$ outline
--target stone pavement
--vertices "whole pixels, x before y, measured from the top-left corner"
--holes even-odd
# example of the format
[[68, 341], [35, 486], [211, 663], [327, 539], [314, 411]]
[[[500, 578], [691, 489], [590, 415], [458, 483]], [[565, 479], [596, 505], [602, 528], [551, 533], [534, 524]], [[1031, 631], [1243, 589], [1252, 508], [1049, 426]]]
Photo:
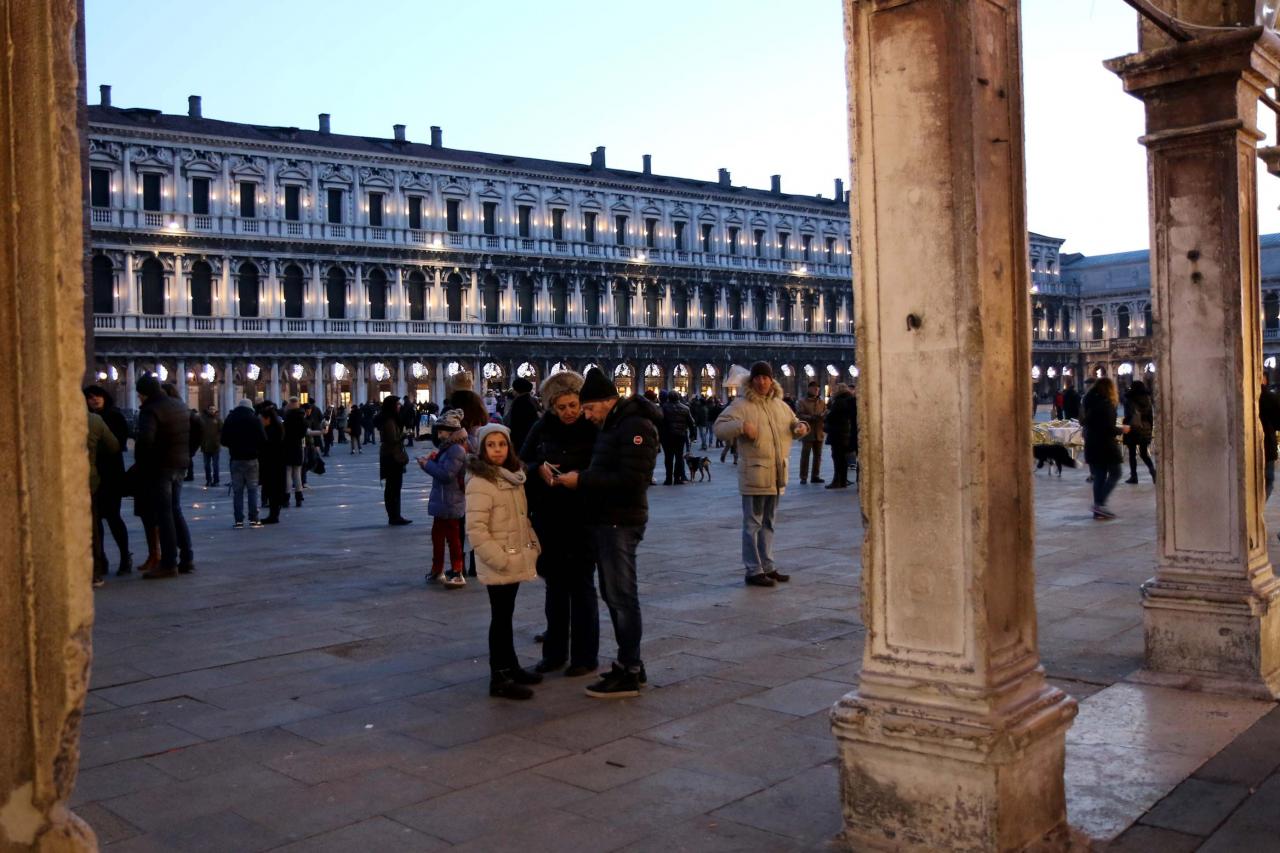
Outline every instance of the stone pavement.
[[[233, 531], [225, 489], [185, 491], [199, 568], [194, 575], [158, 582], [113, 577], [97, 595], [96, 652], [74, 805], [111, 851], [430, 850], [455, 845], [467, 850], [823, 850], [840, 828], [835, 745], [828, 728], [828, 707], [857, 684], [862, 648], [857, 547], [862, 534], [855, 493], [794, 484], [784, 500], [776, 549], [793, 582], [770, 591], [741, 584], [735, 468], [713, 459], [713, 482], [651, 489], [652, 519], [639, 557], [649, 689], [638, 699], [603, 702], [583, 696], [584, 680], [549, 676], [530, 703], [505, 702], [487, 697], [487, 600], [477, 583], [453, 592], [423, 585], [430, 549], [426, 478], [410, 466], [404, 501], [414, 526], [389, 529], [380, 502], [376, 449], [354, 458], [339, 444], [324, 477], [313, 477], [302, 509], [289, 508], [277, 528]], [[1275, 826], [1280, 746], [1280, 722], [1267, 703], [1211, 697], [1121, 682], [1142, 663], [1140, 583], [1151, 575], [1154, 501], [1151, 484], [1120, 485], [1113, 501], [1122, 521], [1095, 523], [1083, 473], [1069, 470], [1061, 479], [1037, 474], [1037, 591], [1042, 659], [1055, 683], [1085, 702], [1068, 739], [1068, 810], [1081, 843], [1117, 837], [1124, 850], [1174, 849], [1169, 834], [1198, 843], [1216, 829], [1238, 840]], [[515, 611], [518, 649], [529, 666], [538, 659], [542, 588], [523, 587]], [[601, 661], [614, 652], [605, 614]]]

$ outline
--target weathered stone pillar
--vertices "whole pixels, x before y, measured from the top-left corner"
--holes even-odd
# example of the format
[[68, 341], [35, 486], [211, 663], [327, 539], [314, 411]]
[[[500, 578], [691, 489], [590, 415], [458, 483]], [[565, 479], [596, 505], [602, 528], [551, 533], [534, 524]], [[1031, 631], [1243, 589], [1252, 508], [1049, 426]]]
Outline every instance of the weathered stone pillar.
[[[1029, 467], [1008, 462], [1029, 455], [1030, 342], [1018, 3], [987, 0], [846, 0], [855, 196], [856, 297], [862, 458], [861, 498], [867, 533], [863, 551], [863, 615], [867, 633], [860, 687], [839, 702], [831, 714], [842, 764], [844, 840], [852, 849], [1012, 850], [1065, 839], [1064, 740], [1076, 703], [1046, 682], [1038, 661], [1033, 578], [1033, 498]], [[920, 488], [916, 455], [928, 443], [944, 460], [927, 488]], [[946, 421], [970, 425], [940, 438], [931, 426], [941, 410]]]
[[[77, 0], [48, 0], [6, 5], [0, 20], [0, 42], [6, 45], [0, 81], [0, 198], [0, 287], [0, 383], [13, 399], [22, 399], [24, 428], [0, 429], [0, 550], [0, 726], [0, 850], [72, 851], [97, 849], [93, 832], [66, 807], [78, 770], [80, 724], [89, 679], [93, 601], [90, 580], [88, 473], [83, 418], [67, 417], [84, 409], [78, 383], [85, 368], [83, 229], [67, 225], [82, 220], [81, 136], [77, 123]], [[132, 388], [120, 400], [127, 408]]]
[[[1254, 28], [1198, 35], [1193, 41], [1175, 45], [1144, 31], [1141, 52], [1105, 63], [1124, 81], [1125, 91], [1145, 102], [1151, 225], [1154, 350], [1161, 377], [1156, 424], [1163, 459], [1158, 491], [1156, 576], [1144, 585], [1145, 677], [1162, 683], [1267, 697], [1280, 697], [1280, 586], [1268, 558], [1264, 518], [1263, 445], [1257, 410], [1258, 385], [1262, 370], [1256, 178], [1257, 100], [1264, 89], [1280, 81], [1280, 36]], [[1216, 19], [1193, 21], [1211, 25], [1233, 23]]]

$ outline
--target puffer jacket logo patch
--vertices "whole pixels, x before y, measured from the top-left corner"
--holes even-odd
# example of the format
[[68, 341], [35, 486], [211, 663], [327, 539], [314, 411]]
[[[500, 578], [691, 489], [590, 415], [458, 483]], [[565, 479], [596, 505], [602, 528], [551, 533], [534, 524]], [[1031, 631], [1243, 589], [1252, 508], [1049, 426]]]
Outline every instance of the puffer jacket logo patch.
[[639, 435], [633, 436], [633, 444], [638, 446], [643, 444], [643, 438]]

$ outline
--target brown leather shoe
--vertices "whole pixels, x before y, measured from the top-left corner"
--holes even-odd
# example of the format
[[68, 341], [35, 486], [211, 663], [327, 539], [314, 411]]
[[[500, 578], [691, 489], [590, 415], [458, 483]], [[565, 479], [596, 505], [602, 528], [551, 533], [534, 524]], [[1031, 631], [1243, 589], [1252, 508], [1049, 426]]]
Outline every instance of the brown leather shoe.
[[779, 572], [775, 570], [766, 573], [766, 576], [777, 582], [782, 583], [788, 582], [790, 579], [790, 575]]

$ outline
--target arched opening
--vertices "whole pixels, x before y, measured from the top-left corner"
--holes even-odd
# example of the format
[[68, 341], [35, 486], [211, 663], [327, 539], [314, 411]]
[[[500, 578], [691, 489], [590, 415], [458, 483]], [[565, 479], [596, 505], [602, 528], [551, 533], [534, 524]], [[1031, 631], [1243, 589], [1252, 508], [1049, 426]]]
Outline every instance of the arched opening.
[[803, 322], [802, 331], [807, 333], [815, 331], [814, 323], [815, 319], [816, 295], [812, 293], [805, 293], [802, 302], [802, 316]]
[[500, 314], [501, 300], [501, 292], [500, 283], [496, 275], [485, 275], [481, 288], [481, 296], [484, 308], [484, 322], [492, 324], [498, 323], [502, 320]]
[[393, 388], [393, 372], [387, 364], [381, 361], [373, 363], [370, 369], [370, 376], [375, 386], [375, 393], [372, 398], [379, 402], [394, 393]]
[[645, 287], [645, 324], [651, 328], [658, 328], [660, 321], [661, 286], [656, 282], [648, 282]]
[[426, 285], [426, 277], [421, 271], [412, 271], [408, 277], [406, 285], [406, 293], [409, 309], [409, 319], [413, 321], [425, 321]]
[[370, 319], [375, 320], [387, 320], [387, 275], [379, 268], [374, 268], [369, 272], [366, 282], [367, 300]]
[[539, 382], [538, 370], [535, 365], [530, 362], [526, 361], [518, 365], [516, 369], [516, 375], [527, 380], [536, 387]]
[[766, 329], [768, 318], [767, 298], [763, 288], [755, 288], [752, 293], [752, 312], [754, 323], [754, 328], [759, 331]]
[[709, 363], [705, 363], [702, 368], [699, 375], [699, 391], [703, 396], [710, 397], [716, 396], [716, 390], [715, 388], [717, 373], [715, 366]]
[[568, 285], [562, 277], [556, 276], [551, 283], [552, 323], [565, 326], [568, 322]]
[[420, 405], [431, 401], [430, 382], [430, 370], [427, 364], [421, 361], [413, 361], [407, 368], [406, 385], [409, 395], [414, 402]]
[[1062, 337], [1064, 340], [1069, 339], [1071, 330], [1071, 319], [1069, 307], [1063, 306], [1061, 310], [1061, 318], [1060, 327], [1062, 331]]
[[716, 303], [717, 297], [716, 288], [710, 285], [704, 285], [699, 288], [701, 321], [704, 328], [714, 328], [718, 325], [716, 321]]
[[445, 287], [445, 294], [448, 320], [454, 322], [460, 322], [462, 318], [462, 278], [460, 274], [454, 273], [449, 275]]
[[634, 392], [634, 383], [633, 370], [630, 365], [624, 362], [619, 364], [614, 371], [614, 383], [622, 397], [630, 397]]
[[1104, 332], [1104, 316], [1101, 308], [1094, 307], [1090, 313], [1091, 337], [1092, 340], [1102, 340]]
[[673, 291], [672, 298], [672, 305], [675, 322], [676, 327], [683, 329], [688, 328], [688, 293], [684, 286], [676, 286]]
[[[1152, 308], [1150, 301], [1143, 306], [1143, 335], [1148, 336], [1153, 334]], [[1280, 303], [1278, 303], [1278, 311], [1280, 311]]]
[[781, 316], [781, 327], [783, 332], [790, 332], [794, 330], [792, 305], [793, 301], [793, 295], [791, 291], [787, 290], [783, 290], [778, 297], [778, 310]]
[[737, 288], [732, 288], [728, 294], [728, 302], [730, 325], [731, 330], [741, 330], [742, 326], [742, 298], [741, 291]]
[[536, 295], [533, 276], [522, 275], [517, 288], [517, 300], [519, 312], [520, 323], [535, 323]]
[[349, 408], [352, 400], [352, 379], [350, 367], [343, 362], [334, 362], [330, 370], [332, 379], [332, 383], [326, 391], [326, 399], [336, 404]]
[[1127, 306], [1121, 305], [1117, 311], [1117, 337], [1122, 338], [1128, 338], [1130, 335], [1131, 319], [1130, 310]]
[[589, 326], [601, 326], [601, 312], [602, 290], [600, 282], [596, 280], [588, 280], [583, 287], [582, 296], [586, 310], [586, 321]]
[[677, 364], [672, 371], [672, 388], [683, 396], [687, 396], [690, 392], [690, 381], [691, 379], [689, 367], [684, 364]]
[[1042, 305], [1035, 305], [1033, 308], [1033, 318], [1032, 337], [1037, 340], [1041, 338], [1045, 317], [1045, 311]]
[[505, 372], [502, 366], [495, 362], [487, 362], [482, 366], [483, 390], [496, 392], [501, 391], [505, 384]]
[[347, 286], [346, 273], [339, 267], [335, 266], [330, 268], [327, 275], [326, 288], [327, 315], [329, 319], [342, 319], [346, 318]]
[[212, 270], [209, 264], [203, 261], [198, 261], [192, 265], [191, 272], [190, 292], [191, 304], [190, 311], [193, 316], [211, 316], [213, 312], [212, 297]]
[[615, 302], [614, 311], [615, 324], [619, 326], [631, 326], [630, 312], [631, 298], [629, 282], [620, 279], [615, 282], [614, 291], [614, 298]]
[[655, 363], [651, 363], [646, 366], [644, 370], [644, 391], [656, 393], [663, 389], [663, 381], [664, 373], [661, 366]]
[[141, 264], [141, 290], [142, 312], [148, 315], [163, 315], [165, 311], [165, 300], [163, 267], [159, 260], [153, 257], [149, 257]]
[[1265, 329], [1271, 331], [1280, 329], [1280, 292], [1276, 291], [1268, 291], [1265, 295], [1263, 300]]
[[240, 266], [237, 277], [237, 292], [238, 316], [248, 318], [255, 318], [259, 316], [260, 288], [260, 277], [258, 268], [252, 262], [246, 262]]
[[836, 327], [837, 300], [834, 293], [826, 293], [823, 300], [824, 306], [824, 326], [823, 331], [829, 334], [834, 332]]
[[111, 260], [106, 255], [98, 254], [93, 256], [92, 263], [92, 290], [93, 312], [99, 314], [110, 314], [115, 312], [114, 281], [114, 266]]
[[285, 317], [297, 319], [304, 316], [305, 289], [303, 272], [301, 268], [295, 264], [290, 264], [284, 269], [283, 289]]

